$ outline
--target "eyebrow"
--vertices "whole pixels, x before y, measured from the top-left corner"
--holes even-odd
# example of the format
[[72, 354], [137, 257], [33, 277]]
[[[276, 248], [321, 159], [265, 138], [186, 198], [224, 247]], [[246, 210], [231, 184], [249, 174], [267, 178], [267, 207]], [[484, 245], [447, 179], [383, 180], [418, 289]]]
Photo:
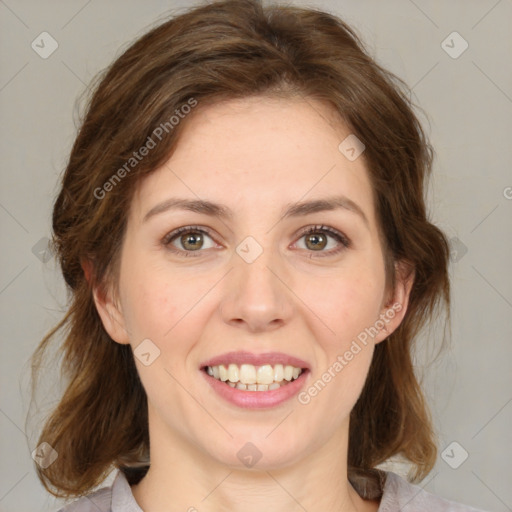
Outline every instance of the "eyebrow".
[[[281, 219], [286, 218], [304, 216], [318, 212], [342, 209], [349, 211], [356, 214], [369, 226], [369, 221], [361, 207], [356, 203], [345, 196], [334, 196], [308, 201], [286, 204], [281, 213]], [[170, 198], [158, 204], [149, 210], [143, 218], [143, 222], [147, 222], [150, 218], [167, 211], [181, 209], [224, 219], [232, 219], [234, 215], [232, 210], [226, 206], [206, 200], [199, 199], [195, 200], [178, 198]]]

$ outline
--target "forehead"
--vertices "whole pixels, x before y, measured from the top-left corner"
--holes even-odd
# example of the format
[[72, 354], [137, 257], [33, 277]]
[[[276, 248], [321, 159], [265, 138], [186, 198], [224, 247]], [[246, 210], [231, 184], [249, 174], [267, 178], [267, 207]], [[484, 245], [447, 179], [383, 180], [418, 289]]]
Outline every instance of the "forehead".
[[369, 218], [373, 218], [373, 203], [371, 187], [363, 155], [351, 162], [338, 147], [351, 133], [333, 107], [317, 100], [296, 97], [286, 98], [259, 96], [249, 98], [230, 100], [205, 106], [200, 104], [184, 121], [183, 129], [173, 154], [166, 163], [143, 180], [137, 189], [132, 206], [135, 216], [140, 220], [153, 205], [172, 196], [205, 199], [230, 205], [233, 210], [242, 212], [252, 208], [272, 207], [308, 199], [343, 194], [359, 204]]

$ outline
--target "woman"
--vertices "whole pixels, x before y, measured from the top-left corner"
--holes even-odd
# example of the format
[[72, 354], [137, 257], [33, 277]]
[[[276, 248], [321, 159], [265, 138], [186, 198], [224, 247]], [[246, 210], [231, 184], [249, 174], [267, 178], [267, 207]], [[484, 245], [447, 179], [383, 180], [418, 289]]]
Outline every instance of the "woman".
[[[149, 31], [113, 63], [97, 87], [72, 150], [53, 213], [54, 247], [73, 298], [67, 315], [41, 343], [33, 357], [35, 383], [51, 338], [66, 326], [63, 364], [68, 388], [41, 431], [38, 475], [49, 492], [62, 497], [83, 496], [64, 511], [243, 510], [371, 511], [410, 510], [476, 510], [427, 493], [415, 485], [433, 468], [437, 451], [430, 416], [412, 367], [411, 350], [415, 336], [442, 304], [449, 312], [448, 245], [444, 234], [427, 219], [424, 194], [433, 154], [400, 81], [369, 58], [355, 33], [343, 21], [320, 11], [290, 7], [263, 7], [255, 0], [226, 0], [195, 8]], [[376, 466], [399, 455], [412, 465], [408, 480]], [[113, 485], [91, 493], [115, 467], [119, 469]]]

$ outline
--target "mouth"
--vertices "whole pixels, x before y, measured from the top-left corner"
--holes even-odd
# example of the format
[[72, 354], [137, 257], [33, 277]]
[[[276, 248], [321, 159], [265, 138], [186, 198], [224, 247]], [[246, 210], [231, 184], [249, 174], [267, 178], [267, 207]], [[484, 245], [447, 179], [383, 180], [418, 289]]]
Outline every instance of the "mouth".
[[308, 364], [300, 359], [280, 353], [253, 354], [248, 352], [233, 352], [228, 354], [221, 355], [203, 363], [200, 369], [207, 382], [218, 395], [233, 404], [243, 408], [266, 408], [278, 405], [296, 395], [305, 384], [307, 377], [311, 370]]
[[203, 367], [202, 370], [218, 381], [238, 390], [259, 392], [264, 391], [270, 391], [281, 388], [298, 379], [306, 369], [290, 365], [275, 364], [275, 365], [266, 364], [259, 366], [245, 363], [240, 365], [231, 363], [229, 365], [223, 364]]

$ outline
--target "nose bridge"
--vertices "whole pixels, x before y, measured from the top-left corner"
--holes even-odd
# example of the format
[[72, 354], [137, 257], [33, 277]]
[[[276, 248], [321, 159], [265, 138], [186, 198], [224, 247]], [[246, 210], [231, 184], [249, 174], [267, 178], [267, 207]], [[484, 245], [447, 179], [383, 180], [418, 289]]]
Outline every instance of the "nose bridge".
[[[252, 330], [263, 330], [271, 326], [288, 321], [292, 310], [291, 298], [286, 286], [282, 281], [279, 253], [274, 247], [264, 246], [255, 238], [249, 235], [237, 245], [233, 260], [234, 268], [229, 274], [229, 282], [228, 291], [223, 299], [222, 308], [222, 313], [226, 322], [242, 323]], [[266, 237], [267, 243], [272, 237]]]

